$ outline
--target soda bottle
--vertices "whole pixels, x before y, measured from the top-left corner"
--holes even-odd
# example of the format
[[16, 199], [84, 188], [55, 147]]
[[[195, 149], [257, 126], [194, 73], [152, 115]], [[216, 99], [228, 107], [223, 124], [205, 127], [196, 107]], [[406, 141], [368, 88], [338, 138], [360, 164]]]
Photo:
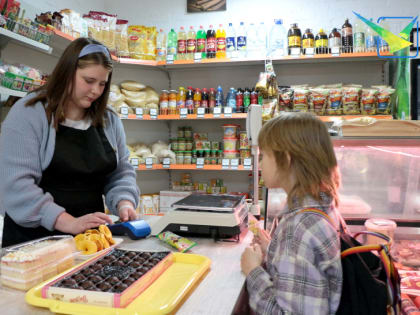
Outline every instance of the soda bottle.
[[[377, 50], [376, 33], [369, 27], [367, 27], [365, 43], [366, 51], [370, 52], [374, 52]], [[373, 20], [371, 17], [370, 21], [373, 22]]]
[[193, 114], [194, 112], [194, 106], [193, 95], [194, 97], [193, 88], [190, 86], [189, 86], [187, 91], [186, 98], [186, 104], [185, 104], [189, 114]]
[[329, 48], [329, 52], [332, 53], [332, 48], [338, 48], [338, 53], [341, 45], [341, 36], [337, 29], [335, 28], [333, 28], [329, 36], [328, 43]]
[[183, 26], [182, 27], [181, 25], [180, 30], [178, 33], [178, 44], [177, 59], [180, 60], [185, 60], [186, 58], [186, 33]]
[[267, 31], [264, 22], [260, 22], [260, 24], [258, 28], [257, 29], [256, 51], [258, 52], [257, 55], [258, 58], [265, 59], [267, 54]]
[[257, 44], [258, 46], [258, 37], [257, 30], [254, 24], [255, 23], [250, 23], [250, 26], [248, 27], [247, 34], [247, 57], [256, 59], [259, 58], [259, 54]]
[[160, 29], [156, 39], [156, 48], [157, 56], [156, 60], [159, 61], [165, 61], [166, 59], [166, 35], [163, 30], [164, 29]]
[[201, 57], [202, 59], [206, 58], [206, 33], [202, 25], [200, 25], [200, 27], [196, 35], [196, 43], [197, 47], [196, 51], [199, 52], [201, 52]]
[[177, 96], [177, 109], [179, 110], [181, 108], [185, 108], [186, 96], [185, 88], [183, 87], [179, 87], [179, 90]]
[[219, 27], [216, 34], [217, 47], [216, 58], [226, 58], [226, 32], [222, 24], [219, 24]]
[[250, 94], [250, 104], [253, 105], [257, 105], [258, 103], [258, 94], [253, 88]]
[[232, 108], [232, 112], [236, 112], [236, 93], [235, 88], [231, 87], [227, 95], [226, 102], [226, 107], [228, 107]]
[[237, 35], [237, 46], [238, 56], [241, 58], [246, 58], [247, 56], [247, 33], [246, 29], [244, 25], [244, 22], [240, 22], [240, 27], [238, 28]]
[[201, 107], [201, 93], [199, 88], [196, 88], [193, 98], [194, 102], [194, 111], [196, 114], [196, 109], [199, 107]]
[[342, 52], [347, 53], [352, 53], [353, 51], [353, 31], [352, 26], [349, 22], [349, 19], [346, 19], [345, 22], [342, 27]]
[[235, 57], [236, 45], [236, 33], [232, 23], [229, 23], [226, 34], [226, 52], [227, 58], [233, 58]]
[[214, 88], [210, 88], [209, 97], [209, 112], [213, 112], [212, 111], [216, 104], [216, 93]]
[[269, 54], [272, 58], [280, 58], [284, 56], [285, 50], [286, 35], [286, 31], [284, 28], [282, 19], [275, 19], [274, 21], [275, 23], [270, 32], [269, 38], [269, 42], [268, 46]]
[[310, 28], [306, 29], [304, 34], [302, 38], [302, 51], [304, 55], [305, 53], [306, 55], [308, 47], [310, 50], [312, 47], [312, 52], [315, 45], [315, 40], [312, 32]]
[[359, 20], [357, 20], [355, 24], [354, 32], [353, 36], [354, 52], [364, 52], [365, 50], [365, 32], [364, 23]]
[[167, 55], [171, 55], [174, 56], [174, 60], [176, 59], [177, 51], [177, 33], [173, 30], [175, 29], [170, 29], [172, 30], [168, 33], [167, 50]]
[[215, 99], [215, 107], [223, 107], [224, 103], [224, 99], [222, 87], [219, 85], [217, 89], [217, 91]]
[[214, 29], [213, 30], [213, 25], [210, 25], [206, 37], [206, 44], [207, 58], [215, 58], [216, 56], [216, 33]]
[[201, 107], [203, 107], [207, 110], [205, 111], [208, 112], [209, 102], [209, 95], [207, 89], [208, 88], [203, 88], [202, 94], [201, 97]]
[[243, 112], [243, 108], [244, 96], [243, 91], [240, 89], [238, 89], [236, 95], [236, 112], [239, 113]]
[[243, 100], [244, 112], [246, 113], [248, 112], [248, 108], [251, 103], [251, 101], [250, 97], [251, 93], [249, 89], [250, 88], [246, 88], [243, 95]]
[[189, 33], [188, 31], [187, 38], [187, 54], [186, 59], [188, 60], [192, 60], [194, 59], [194, 55], [196, 51], [196, 34], [194, 30], [193, 26], [190, 26]]
[[325, 33], [322, 28], [321, 28], [318, 34], [316, 35], [315, 40], [316, 54], [326, 54], [328, 51], [328, 37]]

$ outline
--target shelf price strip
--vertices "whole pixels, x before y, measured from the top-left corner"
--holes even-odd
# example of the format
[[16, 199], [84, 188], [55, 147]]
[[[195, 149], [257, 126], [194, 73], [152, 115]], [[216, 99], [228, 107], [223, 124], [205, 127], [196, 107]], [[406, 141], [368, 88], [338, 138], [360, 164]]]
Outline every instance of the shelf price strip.
[[197, 109], [197, 118], [204, 118], [205, 112], [205, 108], [201, 107], [200, 107], [198, 108]]
[[170, 158], [165, 158], [163, 159], [163, 163], [162, 167], [168, 169], [169, 169], [171, 164], [170, 162]]
[[224, 110], [224, 116], [225, 118], [229, 118], [232, 117], [232, 108], [230, 107], [225, 107]]
[[196, 167], [198, 169], [203, 169], [204, 165], [204, 158], [197, 158]]
[[252, 168], [252, 159], [250, 158], [245, 158], [244, 161], [243, 166], [245, 171], [246, 170], [251, 170]]
[[152, 169], [153, 167], [153, 158], [146, 158], [145, 164], [146, 162], [146, 168], [148, 169]]
[[180, 108], [180, 119], [186, 119], [188, 114], [188, 109], [186, 108]]
[[214, 107], [213, 110], [213, 117], [215, 118], [219, 118], [221, 114], [221, 107]]
[[139, 119], [143, 119], [143, 108], [136, 108], [136, 118]]

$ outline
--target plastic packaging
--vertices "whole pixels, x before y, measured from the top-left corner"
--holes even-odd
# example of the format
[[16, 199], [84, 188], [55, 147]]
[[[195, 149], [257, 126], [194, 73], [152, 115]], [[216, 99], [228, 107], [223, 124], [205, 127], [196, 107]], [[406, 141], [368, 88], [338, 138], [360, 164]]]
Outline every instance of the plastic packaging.
[[236, 34], [235, 29], [232, 24], [233, 23], [229, 23], [229, 25], [226, 31], [226, 57], [228, 58], [232, 58], [236, 57], [236, 53], [235, 55], [236, 49]]
[[[384, 219], [374, 218], [376, 219], [369, 219], [365, 221], [365, 226], [368, 231], [374, 232], [378, 232], [386, 235], [393, 239], [395, 230], [396, 230], [397, 225], [396, 225], [395, 221]], [[385, 240], [369, 235], [367, 235], [366, 244], [381, 244], [386, 242]]]
[[226, 107], [230, 107], [232, 108], [232, 112], [235, 112], [236, 110], [236, 92], [235, 88], [231, 87], [227, 95], [226, 100]]
[[202, 59], [206, 58], [206, 33], [202, 25], [200, 25], [200, 27], [196, 34], [196, 51], [201, 53], [201, 57]]
[[237, 130], [239, 127], [239, 125], [233, 124], [225, 124], [224, 126], [223, 124], [224, 132], [224, 139], [237, 139]]
[[245, 27], [244, 22], [240, 22], [240, 25], [237, 31], [237, 46], [238, 56], [241, 58], [246, 58], [247, 56], [247, 41], [248, 43], [247, 31]]
[[215, 107], [223, 107], [224, 103], [224, 99], [223, 90], [221, 86], [219, 85], [217, 89], [216, 95], [215, 98]]
[[[375, 52], [377, 48], [375, 32], [369, 27], [368, 26], [366, 31], [365, 38], [365, 43], [366, 51], [371, 52]], [[371, 17], [370, 22], [373, 22], [373, 20]]]
[[228, 138], [224, 138], [223, 140], [224, 150], [227, 151], [233, 151], [237, 150], [238, 139]]
[[357, 20], [355, 24], [353, 37], [354, 51], [355, 52], [364, 52], [365, 50], [365, 29], [363, 21]]
[[283, 20], [281, 19], [275, 19], [274, 21], [275, 23], [270, 32], [269, 38], [268, 49], [268, 55], [272, 58], [280, 58], [285, 55], [286, 41], [286, 31], [283, 25]]
[[197, 243], [187, 239], [187, 238], [176, 235], [176, 234], [169, 231], [165, 231], [157, 235], [158, 238], [162, 241], [170, 245], [175, 248], [180, 252], [183, 253], [189, 250], [195, 246], [197, 245]]
[[157, 54], [156, 59], [158, 61], [165, 61], [166, 59], [166, 35], [163, 30], [164, 29], [160, 29], [156, 39], [156, 50]]
[[247, 57], [252, 59], [253, 58], [257, 59], [258, 57], [259, 59], [258, 44], [258, 36], [257, 29], [254, 23], [250, 23], [250, 24], [247, 30]]
[[257, 29], [257, 35], [255, 48], [257, 52], [257, 57], [262, 58], [260, 59], [265, 59], [267, 55], [267, 32], [266, 27], [264, 24], [264, 22], [260, 22], [260, 23]]
[[178, 33], [177, 50], [177, 60], [184, 60], [186, 59], [187, 47], [187, 36], [183, 26], [182, 27], [181, 25], [180, 30]]
[[171, 55], [175, 57], [173, 58], [176, 59], [177, 51], [177, 33], [173, 30], [175, 29], [170, 29], [172, 30], [168, 33], [167, 46], [167, 55]]
[[216, 37], [216, 41], [217, 45], [216, 52], [216, 58], [226, 58], [226, 32], [222, 24], [220, 24], [218, 30], [217, 28]]
[[214, 29], [213, 30], [213, 25], [210, 25], [206, 35], [206, 46], [207, 58], [215, 58], [216, 56], [216, 33]]
[[187, 35], [187, 52], [186, 59], [188, 60], [192, 60], [194, 59], [194, 55], [197, 49], [196, 33], [194, 30], [193, 26], [190, 26], [190, 28]]
[[344, 24], [343, 24], [341, 32], [342, 32], [342, 52], [347, 53], [352, 53], [353, 51], [353, 31], [352, 26], [349, 22], [349, 19], [346, 19]]

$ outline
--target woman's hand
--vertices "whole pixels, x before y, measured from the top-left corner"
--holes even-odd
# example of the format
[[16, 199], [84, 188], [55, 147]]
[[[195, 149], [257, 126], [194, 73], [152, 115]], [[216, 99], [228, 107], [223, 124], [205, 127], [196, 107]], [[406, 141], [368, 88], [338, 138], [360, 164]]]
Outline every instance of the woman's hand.
[[266, 256], [268, 247], [271, 240], [271, 238], [269, 234], [266, 230], [262, 229], [258, 229], [258, 232], [254, 237], [252, 241], [252, 245], [257, 244], [259, 245], [261, 249], [264, 256]]
[[132, 203], [133, 202], [131, 202], [127, 200], [123, 200], [119, 202], [117, 207], [119, 214], [120, 220], [124, 222], [126, 221], [130, 221], [138, 219], [137, 218], [137, 214]]
[[247, 247], [243, 253], [241, 259], [241, 269], [243, 273], [247, 276], [254, 269], [262, 264], [263, 260], [263, 254], [261, 248], [258, 244], [257, 244], [252, 247]]
[[107, 214], [101, 212], [97, 212], [89, 214], [76, 218], [65, 212], [64, 212], [58, 216], [55, 225], [55, 229], [65, 233], [76, 234], [82, 233], [89, 229], [95, 228], [102, 224], [106, 224], [107, 223], [112, 224], [112, 221]]

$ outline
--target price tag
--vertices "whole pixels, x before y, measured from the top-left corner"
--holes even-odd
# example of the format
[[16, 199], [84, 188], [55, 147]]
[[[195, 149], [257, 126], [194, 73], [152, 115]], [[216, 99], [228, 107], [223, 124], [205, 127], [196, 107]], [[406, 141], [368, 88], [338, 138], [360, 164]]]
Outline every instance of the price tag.
[[185, 119], [187, 118], [188, 110], [187, 108], [180, 108], [180, 117], [181, 119]]
[[339, 56], [340, 54], [340, 47], [331, 47], [331, 52], [332, 56]]
[[301, 52], [301, 48], [291, 48], [291, 55], [297, 57], [295, 56], [300, 56]]
[[221, 109], [223, 108], [219, 107], [214, 107], [213, 110], [213, 114], [214, 118], [216, 118], [220, 117], [221, 113]]
[[243, 164], [245, 170], [251, 170], [252, 168], [252, 159], [250, 158], [245, 158]]
[[230, 164], [230, 160], [228, 159], [222, 159], [222, 169], [228, 169]]
[[305, 52], [306, 57], [313, 57], [314, 55], [314, 48], [307, 48], [306, 47]]
[[232, 117], [232, 108], [230, 107], [224, 107], [224, 116], [227, 118]]
[[197, 118], [204, 118], [205, 110], [206, 109], [202, 107], [198, 107], [200, 108], [197, 108]]
[[153, 167], [153, 158], [146, 158], [146, 168], [148, 169], [152, 169]]
[[204, 158], [197, 158], [196, 167], [197, 169], [202, 168], [203, 168], [204, 164]]
[[202, 53], [200, 52], [198, 52], [194, 54], [194, 62], [198, 63], [201, 62], [202, 58]]
[[163, 168], [170, 168], [170, 163], [171, 165], [170, 160], [171, 162], [170, 158], [164, 158], [163, 161]]
[[132, 158], [130, 161], [131, 165], [135, 167], [138, 167], [139, 163], [139, 160], [136, 158]]
[[136, 118], [139, 119], [143, 119], [143, 108], [136, 108]]
[[169, 64], [173, 64], [174, 60], [174, 55], [168, 54], [166, 58], [166, 63]]
[[128, 118], [128, 108], [126, 107], [121, 107], [120, 111], [121, 115], [121, 118]]
[[239, 159], [235, 158], [237, 159], [231, 159], [230, 161], [231, 169], [233, 170], [237, 170], [239, 165]]
[[157, 119], [158, 112], [157, 109], [153, 108], [155, 109], [150, 109], [150, 118], [153, 119]]

